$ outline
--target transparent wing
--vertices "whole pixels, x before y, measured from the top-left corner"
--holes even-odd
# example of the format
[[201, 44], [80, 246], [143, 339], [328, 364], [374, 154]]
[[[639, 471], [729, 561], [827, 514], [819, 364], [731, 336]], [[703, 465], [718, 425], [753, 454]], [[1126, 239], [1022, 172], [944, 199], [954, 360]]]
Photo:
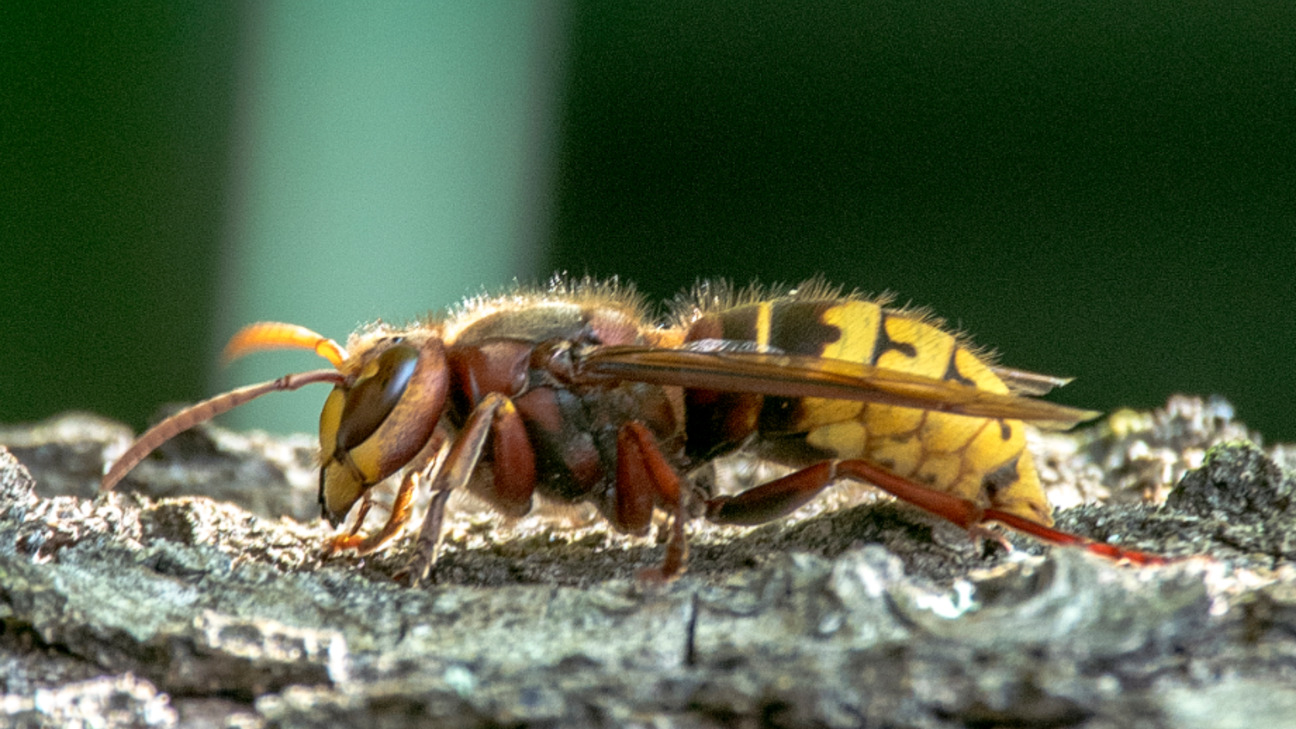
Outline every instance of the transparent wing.
[[[1101, 415], [1097, 412], [1064, 406], [1016, 394], [993, 393], [969, 385], [842, 360], [802, 355], [725, 350], [700, 351], [649, 347], [619, 346], [593, 349], [580, 355], [577, 376], [592, 381], [611, 378], [698, 389], [749, 393], [780, 397], [811, 397], [871, 402], [979, 417], [1024, 420], [1045, 428], [1066, 428]], [[1066, 380], [1012, 370], [1003, 370], [1022, 377], [1010, 377], [1014, 384], [1027, 383], [1012, 389], [1032, 393], [1046, 391]]]

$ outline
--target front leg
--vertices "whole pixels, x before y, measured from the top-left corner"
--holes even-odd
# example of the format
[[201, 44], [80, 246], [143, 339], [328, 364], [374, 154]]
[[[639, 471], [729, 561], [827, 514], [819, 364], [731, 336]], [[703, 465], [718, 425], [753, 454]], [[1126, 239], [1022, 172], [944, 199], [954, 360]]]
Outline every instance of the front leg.
[[477, 404], [453, 443], [432, 484], [433, 498], [415, 543], [414, 551], [403, 577], [414, 587], [426, 579], [436, 560], [442, 529], [445, 505], [451, 493], [465, 486], [481, 460], [488, 440], [492, 443], [493, 482], [475, 492], [506, 516], [522, 516], [530, 510], [536, 479], [536, 460], [520, 414], [511, 400], [500, 393], [489, 393]]
[[419, 470], [411, 469], [405, 473], [392, 504], [388, 519], [382, 528], [369, 535], [361, 536], [359, 532], [372, 505], [371, 492], [366, 492], [361, 503], [354, 526], [344, 534], [340, 534], [332, 538], [325, 550], [326, 557], [348, 550], [355, 550], [361, 557], [376, 551], [402, 532], [412, 515], [413, 496], [421, 479]]
[[372, 489], [365, 492], [360, 503], [353, 526], [344, 534], [339, 534], [330, 540], [324, 554], [326, 558], [347, 550], [354, 550], [361, 556], [375, 552], [401, 533], [412, 516], [414, 495], [421, 480], [430, 477], [442, 462], [447, 441], [446, 433], [439, 426], [432, 438], [407, 469], [391, 505], [388, 519], [381, 529], [363, 537], [359, 533], [373, 504]]

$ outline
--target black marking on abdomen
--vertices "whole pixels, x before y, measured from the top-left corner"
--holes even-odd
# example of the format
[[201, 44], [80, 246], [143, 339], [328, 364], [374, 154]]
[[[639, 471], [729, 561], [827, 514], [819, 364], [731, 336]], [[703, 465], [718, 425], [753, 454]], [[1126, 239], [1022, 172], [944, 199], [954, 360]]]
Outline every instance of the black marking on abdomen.
[[728, 310], [721, 313], [720, 318], [723, 327], [721, 338], [728, 340], [747, 341], [756, 341], [756, 335], [757, 324], [760, 304], [753, 304]]
[[772, 305], [769, 345], [777, 350], [793, 354], [816, 356], [822, 354], [826, 345], [839, 341], [842, 334], [841, 327], [823, 322], [824, 314], [838, 304], [831, 302], [778, 301]]
[[[825, 323], [824, 316], [838, 305], [834, 302], [792, 301], [777, 301], [772, 304], [770, 314], [769, 346], [777, 351], [810, 356], [821, 356], [828, 345], [838, 342], [842, 336], [842, 328], [836, 325]], [[790, 433], [796, 431], [805, 415], [805, 402], [803, 398], [766, 397], [759, 417], [759, 429], [764, 433]]]
[[869, 365], [876, 365], [878, 360], [885, 352], [894, 350], [910, 358], [916, 357], [916, 348], [912, 343], [895, 341], [888, 335], [886, 324], [890, 316], [883, 310], [878, 322], [878, 330], [873, 352], [869, 361]]
[[788, 433], [798, 430], [798, 425], [803, 418], [803, 399], [765, 396], [758, 420], [758, 430], [764, 433]]
[[982, 484], [983, 489], [989, 501], [993, 504], [999, 492], [1017, 482], [1020, 477], [1018, 469], [1019, 455], [983, 477]]
[[942, 378], [947, 381], [951, 381], [970, 386], [975, 387], [976, 383], [962, 374], [957, 365], [957, 355], [961, 348], [956, 345], [951, 352], [946, 370]]

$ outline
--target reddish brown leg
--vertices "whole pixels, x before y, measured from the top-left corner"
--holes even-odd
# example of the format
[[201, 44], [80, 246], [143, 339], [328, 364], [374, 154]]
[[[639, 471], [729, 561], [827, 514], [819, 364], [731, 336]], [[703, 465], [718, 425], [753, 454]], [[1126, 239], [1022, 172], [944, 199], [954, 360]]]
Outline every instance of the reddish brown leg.
[[717, 497], [707, 502], [707, 518], [718, 523], [749, 525], [759, 524], [787, 515], [812, 499], [837, 478], [848, 476], [870, 483], [901, 499], [971, 531], [988, 521], [996, 521], [1046, 542], [1066, 546], [1078, 546], [1105, 557], [1147, 565], [1168, 563], [1167, 558], [1133, 550], [1126, 550], [1053, 529], [1003, 511], [982, 508], [972, 501], [923, 486], [869, 462], [860, 460], [844, 460], [819, 463], [735, 495]]
[[421, 479], [419, 470], [411, 470], [405, 474], [391, 506], [390, 515], [383, 527], [372, 534], [362, 537], [357, 534], [360, 529], [372, 503], [367, 492], [354, 526], [348, 533], [334, 537], [327, 549], [327, 554], [334, 554], [341, 551], [355, 549], [360, 556], [366, 555], [378, 550], [401, 532], [412, 515], [413, 496]]
[[1013, 514], [992, 509], [986, 509], [985, 516], [986, 521], [997, 521], [1013, 529], [1030, 535], [1042, 541], [1063, 546], [1075, 546], [1083, 548], [1092, 553], [1120, 562], [1126, 561], [1141, 565], [1162, 565], [1174, 563], [1176, 559], [1137, 550], [1125, 549], [1110, 544], [1094, 541], [1081, 536], [1046, 527]]
[[972, 501], [935, 491], [903, 478], [868, 462], [856, 460], [849, 460], [838, 463], [838, 473], [853, 475], [886, 490], [899, 498], [945, 518], [967, 529], [971, 529], [984, 522], [995, 521], [1047, 543], [1063, 546], [1076, 546], [1109, 559], [1144, 565], [1162, 565], [1174, 561], [1166, 557], [1136, 550], [1129, 550], [1044, 526], [1020, 516], [995, 509], [982, 509]]
[[414, 553], [405, 574], [411, 585], [418, 585], [426, 578], [436, 559], [441, 533], [445, 503], [451, 493], [465, 486], [479, 463], [488, 440], [494, 440], [492, 451], [494, 480], [491, 486], [476, 492], [504, 514], [519, 516], [528, 512], [535, 483], [535, 457], [527, 438], [523, 420], [510, 399], [500, 393], [490, 393], [477, 405], [454, 441], [432, 484], [433, 499], [416, 540]]
[[834, 480], [836, 475], [833, 462], [822, 462], [731, 496], [718, 496], [707, 501], [706, 518], [716, 523], [749, 526], [765, 523], [786, 516], [811, 500]]
[[436, 560], [444, 517], [445, 505], [452, 492], [449, 488], [434, 492], [417, 540], [414, 553], [407, 568], [396, 576], [398, 580], [406, 582], [413, 587], [420, 585], [427, 577]]
[[660, 567], [641, 571], [640, 579], [667, 581], [675, 579], [687, 568], [687, 541], [684, 531], [684, 514], [679, 476], [661, 452], [655, 438], [645, 426], [637, 422], [630, 422], [620, 429], [618, 436], [615, 521], [618, 528], [629, 533], [643, 534], [649, 526], [654, 506], [659, 504], [671, 512], [671, 531], [666, 546], [666, 552]]

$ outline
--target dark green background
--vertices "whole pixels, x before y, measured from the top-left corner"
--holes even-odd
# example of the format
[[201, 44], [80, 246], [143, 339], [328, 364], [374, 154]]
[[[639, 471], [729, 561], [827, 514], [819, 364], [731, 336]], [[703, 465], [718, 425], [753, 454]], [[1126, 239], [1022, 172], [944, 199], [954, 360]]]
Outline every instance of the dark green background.
[[[841, 283], [927, 305], [1002, 353], [1005, 364], [1079, 377], [1058, 399], [1092, 408], [1159, 405], [1172, 392], [1226, 395], [1269, 440], [1296, 440], [1292, 376], [1296, 369], [1296, 12], [1289, 3], [968, 3], [853, 2], [802, 7], [797, 3], [574, 3], [565, 9], [567, 60], [548, 268], [624, 277], [658, 299], [705, 276], [792, 282], [821, 271]], [[243, 6], [194, 3], [119, 10], [8, 10], [3, 29], [3, 178], [0, 193], [0, 422], [36, 419], [69, 408], [97, 410], [139, 425], [163, 402], [205, 396], [210, 321], [220, 306], [212, 276], [230, 169], [229, 135], [245, 33]], [[444, 306], [477, 281], [459, 291], [431, 294], [427, 307]]]

